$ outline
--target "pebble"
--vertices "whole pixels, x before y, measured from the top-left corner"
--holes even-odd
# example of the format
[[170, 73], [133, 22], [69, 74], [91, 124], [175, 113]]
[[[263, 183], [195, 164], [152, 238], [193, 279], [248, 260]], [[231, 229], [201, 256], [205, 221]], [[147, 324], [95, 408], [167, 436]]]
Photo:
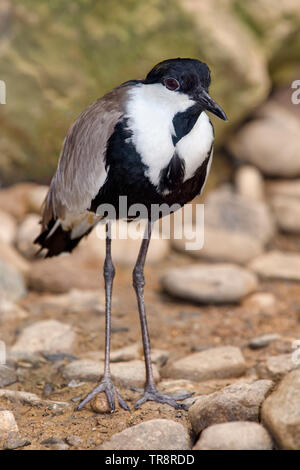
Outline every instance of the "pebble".
[[266, 175], [270, 176], [289, 177], [300, 176], [300, 163], [299, 159], [300, 147], [300, 143], [298, 138], [299, 128], [299, 118], [294, 115], [273, 100], [268, 100], [256, 113], [256, 119], [252, 119], [249, 123], [244, 124], [240, 130], [229, 141], [229, 149], [235, 157], [245, 162], [250, 163], [259, 169]]
[[9, 265], [13, 266], [17, 271], [23, 274], [27, 273], [29, 269], [29, 262], [16, 250], [14, 246], [8, 244], [0, 241], [0, 259], [2, 260]]
[[[206, 259], [215, 262], [229, 262], [241, 264], [245, 264], [246, 263], [263, 252], [263, 245], [261, 241], [251, 235], [241, 232], [234, 232], [218, 228], [205, 227], [204, 232], [204, 245], [198, 249], [188, 249], [188, 244], [196, 242], [195, 228], [186, 224], [184, 228], [184, 233], [182, 237], [172, 239], [172, 245], [176, 250], [187, 253], [192, 256], [199, 259]], [[190, 233], [192, 236], [185, 236]], [[197, 237], [199, 237], [199, 233], [197, 231]]]
[[44, 440], [40, 443], [42, 444], [49, 448], [49, 447], [54, 450], [67, 450], [69, 449], [69, 445], [62, 439], [54, 437], [51, 437], [51, 438]]
[[2, 260], [0, 260], [0, 296], [1, 300], [5, 300], [14, 301], [18, 300], [25, 296], [27, 292], [24, 281], [23, 276], [11, 265], [9, 265]]
[[27, 195], [27, 202], [29, 211], [39, 214], [41, 214], [41, 212], [42, 206], [47, 194], [49, 187], [44, 185], [37, 185], [28, 190]]
[[0, 410], [0, 444], [2, 447], [5, 441], [5, 440], [9, 438], [9, 437], [16, 436], [19, 430], [17, 424], [15, 420], [14, 415], [11, 411], [5, 410]]
[[258, 201], [264, 201], [265, 195], [264, 180], [261, 173], [255, 166], [248, 165], [244, 165], [236, 170], [235, 175], [235, 184], [237, 192], [240, 195], [251, 200]]
[[17, 434], [6, 439], [4, 446], [4, 449], [11, 450], [13, 450], [27, 446], [31, 444], [31, 442], [18, 436]]
[[[110, 357], [111, 363], [116, 362], [126, 362], [134, 360], [143, 359], [143, 351], [141, 343], [135, 343], [119, 349], [111, 351]], [[157, 349], [153, 348], [151, 351], [152, 364], [156, 364], [160, 367], [166, 364], [168, 360], [170, 355], [169, 351]], [[104, 361], [104, 351], [91, 351], [84, 354], [84, 358], [88, 359], [99, 360]]]
[[6, 358], [7, 364], [11, 365], [15, 367], [19, 366], [20, 367], [31, 367], [36, 368], [40, 366], [41, 365], [46, 363], [45, 359], [39, 354], [35, 352], [18, 350], [14, 351], [10, 350], [8, 350], [6, 356]]
[[33, 406], [44, 406], [54, 410], [62, 410], [65, 408], [70, 406], [70, 404], [66, 402], [47, 400], [42, 399], [36, 395], [37, 394], [21, 391], [12, 390], [6, 389], [0, 389], [0, 398], [5, 398], [12, 402], [18, 401], [23, 404], [27, 404]]
[[30, 312], [36, 315], [41, 315], [47, 312], [52, 311], [58, 314], [74, 313], [75, 314], [88, 314], [86, 313], [103, 314], [105, 311], [105, 299], [104, 292], [96, 290], [89, 290], [71, 289], [69, 292], [61, 294], [40, 296], [28, 305]]
[[202, 264], [170, 269], [162, 275], [161, 281], [163, 288], [170, 294], [178, 298], [199, 303], [214, 303], [218, 304], [239, 302], [245, 296], [256, 290], [257, 286], [257, 280], [255, 275], [243, 268], [230, 264]]
[[18, 379], [15, 370], [5, 365], [0, 364], [0, 387], [4, 387], [12, 384], [16, 382], [17, 382]]
[[[91, 400], [91, 407], [94, 412], [99, 413], [110, 413], [111, 409], [109, 405], [106, 396], [102, 393], [97, 395]], [[116, 397], [115, 401], [115, 405], [117, 410], [119, 407], [118, 400]]]
[[210, 426], [203, 431], [193, 450], [273, 450], [273, 445], [272, 440], [269, 434], [264, 427], [257, 423], [244, 421], [238, 421], [234, 422], [222, 423]]
[[113, 435], [110, 439], [104, 442], [98, 449], [101, 450], [191, 450], [191, 441], [187, 430], [180, 424], [174, 421], [166, 419], [153, 419], [133, 426]]
[[24, 328], [16, 342], [11, 349], [14, 351], [18, 351], [18, 350], [34, 352], [42, 351], [53, 352], [64, 352], [68, 353], [72, 352], [76, 339], [76, 335], [71, 326], [55, 320], [42, 320]]
[[276, 298], [272, 293], [266, 292], [258, 292], [254, 293], [247, 297], [243, 303], [244, 306], [251, 309], [251, 312], [253, 312], [253, 309], [257, 309], [258, 313], [271, 314], [276, 313], [277, 309], [277, 302]]
[[[111, 373], [114, 383], [119, 386], [128, 387], [143, 387], [145, 383], [145, 366], [143, 361], [137, 360], [132, 361], [116, 363], [111, 363]], [[100, 361], [96, 361], [88, 359], [84, 359], [82, 360], [74, 361], [64, 367], [63, 372], [63, 377], [69, 381], [74, 379], [84, 381], [99, 381], [103, 374], [104, 367], [104, 363]], [[155, 364], [153, 364], [153, 372], [155, 381], [159, 381], [159, 373]]]
[[1, 299], [0, 302], [0, 322], [4, 324], [12, 321], [19, 320], [23, 320], [28, 317], [28, 313], [18, 305], [12, 302], [7, 300]]
[[266, 334], [253, 338], [249, 343], [249, 347], [252, 349], [258, 349], [263, 348], [267, 346], [271, 343], [280, 338], [281, 336], [280, 334], [276, 333], [269, 333], [271, 334]]
[[251, 261], [248, 267], [255, 272], [263, 278], [272, 279], [278, 279], [294, 281], [300, 281], [300, 255], [297, 253], [274, 251], [271, 251], [260, 256]]
[[[256, 370], [259, 377], [269, 379], [276, 381], [280, 380], [289, 372], [300, 367], [300, 361], [294, 360], [293, 354], [288, 353], [286, 354], [282, 354], [275, 356], [270, 356], [256, 366]], [[297, 358], [298, 360], [299, 354]]]
[[81, 438], [75, 435], [70, 435], [66, 437], [66, 442], [71, 446], [75, 447], [79, 447], [82, 443], [83, 442]]
[[12, 244], [14, 241], [16, 234], [16, 228], [17, 226], [15, 218], [9, 214], [4, 212], [5, 211], [0, 210], [0, 241], [8, 244]]
[[33, 243], [35, 238], [39, 235], [41, 228], [40, 221], [40, 217], [36, 214], [29, 214], [21, 223], [18, 229], [16, 239], [16, 247], [25, 257], [29, 259], [35, 257], [38, 251], [38, 246]]
[[275, 440], [280, 449], [295, 450], [299, 450], [300, 446], [300, 396], [299, 392], [300, 388], [300, 370], [291, 372], [285, 376], [277, 388], [266, 400], [263, 404], [261, 416], [263, 424], [269, 431]]
[[300, 234], [300, 198], [295, 198], [288, 196], [277, 196], [272, 196], [271, 203], [271, 207], [272, 207], [276, 222], [279, 228], [283, 231], [287, 233], [296, 234]]
[[169, 364], [163, 372], [164, 376], [169, 378], [193, 380], [194, 381], [203, 381], [216, 378], [238, 377], [244, 374], [246, 370], [246, 364], [244, 358], [240, 349], [232, 346], [223, 346], [221, 347], [211, 348], [188, 356], [173, 362]]
[[189, 409], [188, 415], [194, 430], [197, 434], [207, 427], [219, 423], [230, 421], [259, 421], [260, 408], [267, 395], [273, 387], [273, 382], [269, 380], [260, 380], [249, 383], [235, 384], [224, 388], [220, 391], [205, 396], [201, 396]]
[[253, 200], [242, 196], [234, 192], [233, 188], [229, 186], [223, 186], [209, 193], [205, 201], [205, 228], [209, 227], [219, 230], [226, 230], [232, 233], [241, 232], [248, 235], [264, 244], [271, 240], [275, 232], [275, 225], [272, 213], [269, 207], [265, 202]]

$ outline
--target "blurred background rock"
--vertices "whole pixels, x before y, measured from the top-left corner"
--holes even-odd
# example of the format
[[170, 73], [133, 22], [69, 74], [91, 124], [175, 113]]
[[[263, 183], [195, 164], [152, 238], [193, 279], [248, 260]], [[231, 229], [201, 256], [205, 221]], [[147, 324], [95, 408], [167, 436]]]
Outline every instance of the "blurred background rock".
[[[74, 3], [67, 0], [0, 0], [0, 78], [7, 84], [7, 105], [0, 108], [1, 135], [0, 140], [0, 184], [5, 184], [26, 180], [48, 183], [55, 169], [62, 142], [68, 128], [84, 107], [113, 87], [130, 78], [141, 78], [158, 61], [171, 57], [184, 56], [200, 58], [210, 65], [213, 77], [211, 93], [227, 112], [230, 120], [226, 126], [214, 119], [217, 137], [216, 142], [219, 149], [227, 142], [245, 119], [256, 117], [255, 112], [274, 90], [288, 87], [299, 71], [300, 45], [300, 6], [297, 0], [274, 2], [270, 0], [255, 0], [248, 2], [241, 0], [121, 0], [78, 0]], [[229, 144], [230, 151], [237, 157], [260, 161], [256, 145], [262, 153], [261, 135], [255, 125], [249, 124], [236, 143]], [[276, 124], [272, 122], [272, 109], [268, 107], [260, 112], [256, 119], [264, 120], [264, 129], [271, 133]], [[221, 160], [216, 159], [214, 175], [224, 179], [228, 174]], [[276, 101], [278, 120], [286, 118], [280, 96]], [[240, 151], [247, 139], [260, 141], [250, 150]], [[273, 146], [277, 146], [276, 138], [282, 143], [282, 136], [275, 131]], [[292, 132], [293, 124], [291, 116], [286, 135]], [[290, 100], [290, 95], [286, 94], [283, 101]], [[289, 177], [292, 173], [285, 169], [284, 173]], [[293, 174], [300, 171], [299, 163]], [[299, 149], [295, 143], [295, 153]], [[264, 171], [266, 166], [261, 162]]]

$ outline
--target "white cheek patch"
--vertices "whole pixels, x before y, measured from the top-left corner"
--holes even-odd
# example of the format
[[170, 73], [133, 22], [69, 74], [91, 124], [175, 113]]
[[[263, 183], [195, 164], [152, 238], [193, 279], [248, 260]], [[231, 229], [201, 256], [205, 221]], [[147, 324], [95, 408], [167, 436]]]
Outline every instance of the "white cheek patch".
[[142, 85], [135, 87], [129, 93], [129, 100], [127, 105], [126, 114], [128, 121], [128, 127], [133, 132], [132, 141], [143, 162], [148, 168], [146, 174], [154, 186], [158, 186], [160, 177], [161, 170], [167, 166], [173, 155], [175, 150], [171, 136], [175, 134], [172, 120], [176, 113], [184, 111], [195, 103], [182, 93], [174, 92], [167, 89], [161, 84], [156, 84], [146, 85]]
[[212, 145], [214, 138], [212, 126], [206, 113], [202, 112], [191, 131], [181, 139], [178, 142], [176, 146], [176, 150], [179, 157], [185, 161], [185, 174], [184, 181], [192, 177], [197, 169], [198, 169], [207, 157]]

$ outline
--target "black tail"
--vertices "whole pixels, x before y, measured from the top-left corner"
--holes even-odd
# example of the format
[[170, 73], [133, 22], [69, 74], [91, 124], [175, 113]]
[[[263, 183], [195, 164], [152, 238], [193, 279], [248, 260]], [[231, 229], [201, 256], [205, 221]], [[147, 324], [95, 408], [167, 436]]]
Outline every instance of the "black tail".
[[34, 241], [35, 244], [39, 244], [41, 247], [40, 252], [43, 248], [48, 250], [45, 256], [46, 258], [58, 255], [63, 252], [71, 252], [78, 244], [83, 236], [87, 235], [90, 231], [90, 230], [83, 235], [77, 238], [71, 239], [71, 230], [67, 231], [63, 230], [62, 226], [58, 225], [57, 227], [49, 237], [49, 235], [54, 226], [56, 221], [53, 218], [49, 223], [47, 229], [42, 232]]

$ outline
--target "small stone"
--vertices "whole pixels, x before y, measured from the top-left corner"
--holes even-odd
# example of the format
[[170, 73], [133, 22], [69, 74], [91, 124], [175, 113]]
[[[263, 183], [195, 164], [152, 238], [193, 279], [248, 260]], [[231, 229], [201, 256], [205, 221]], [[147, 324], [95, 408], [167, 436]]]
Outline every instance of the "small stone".
[[255, 272], [263, 278], [272, 279], [280, 279], [294, 281], [300, 281], [300, 256], [298, 253], [271, 251], [256, 258], [249, 263], [249, 268]]
[[6, 359], [7, 363], [8, 364], [12, 366], [27, 367], [31, 367], [36, 368], [43, 364], [47, 363], [46, 362], [41, 355], [35, 352], [18, 350], [14, 351], [11, 350], [7, 351]]
[[0, 387], [4, 387], [6, 386], [14, 383], [18, 381], [17, 375], [14, 369], [11, 368], [6, 366], [7, 365], [1, 365], [0, 363]]
[[82, 439], [79, 437], [75, 435], [69, 435], [71, 436], [67, 436], [66, 441], [70, 446], [79, 447], [82, 443]]
[[300, 361], [294, 360], [294, 355], [289, 353], [287, 354], [283, 354], [275, 356], [270, 356], [256, 366], [257, 373], [260, 378], [273, 379], [271, 380], [277, 381], [281, 380], [285, 375], [295, 369], [300, 368]]
[[16, 222], [15, 218], [1, 210], [0, 211], [0, 241], [8, 244], [12, 244], [14, 241], [16, 234]]
[[235, 176], [235, 183], [238, 194], [242, 196], [251, 200], [258, 201], [264, 201], [265, 197], [264, 182], [262, 175], [259, 170], [255, 167], [250, 165], [244, 165], [237, 169]]
[[28, 313], [18, 305], [10, 301], [2, 299], [1, 301], [0, 299], [0, 322], [3, 323], [7, 323], [11, 321], [19, 320], [23, 320], [28, 317]]
[[40, 443], [44, 445], [48, 448], [50, 447], [51, 449], [56, 450], [67, 450], [69, 449], [69, 445], [62, 439], [54, 437], [52, 437], [50, 438], [45, 440]]
[[3, 300], [15, 301], [25, 296], [27, 292], [24, 282], [23, 277], [14, 267], [5, 263], [4, 261], [0, 260], [0, 298]]
[[29, 263], [15, 248], [15, 247], [9, 244], [0, 241], [0, 259], [2, 260], [9, 265], [14, 267], [17, 271], [23, 274], [27, 273], [29, 269]]
[[13, 450], [27, 446], [31, 444], [31, 442], [26, 439], [21, 438], [17, 435], [14, 435], [5, 440], [4, 449], [11, 450]]
[[212, 425], [205, 429], [203, 431], [193, 450], [272, 450], [273, 446], [272, 439], [264, 427], [259, 424], [254, 422], [238, 421], [234, 422], [230, 422]]
[[207, 427], [219, 423], [230, 421], [259, 421], [260, 408], [266, 396], [273, 387], [273, 382], [268, 380], [259, 380], [251, 383], [237, 384], [231, 385], [218, 392], [213, 393], [205, 396], [201, 396], [189, 409], [188, 414], [194, 430], [197, 434]]
[[14, 351], [18, 350], [36, 352], [40, 351], [57, 352], [72, 352], [76, 338], [76, 335], [71, 326], [55, 320], [42, 320], [44, 321], [37, 322], [25, 328], [22, 332], [14, 345], [11, 349]]
[[15, 436], [18, 432], [19, 430], [13, 414], [12, 412], [7, 410], [2, 410], [4, 411], [0, 411], [0, 443], [2, 443], [2, 446], [5, 440], [12, 436]]
[[277, 308], [277, 304], [276, 299], [274, 295], [268, 292], [257, 292], [247, 297], [243, 303], [247, 308], [251, 308], [252, 312], [254, 310], [252, 309], [257, 309], [259, 313], [265, 313], [269, 314], [276, 313]]
[[29, 211], [39, 214], [41, 214], [41, 212], [42, 206], [48, 192], [49, 188], [48, 186], [41, 185], [37, 185], [31, 189], [28, 190], [27, 195], [27, 200]]
[[289, 373], [282, 381], [274, 392], [267, 398], [262, 407], [262, 421], [264, 425], [269, 431], [274, 438], [280, 449], [295, 450], [299, 450], [300, 446], [300, 397], [299, 393], [300, 385], [300, 369]]
[[288, 196], [273, 196], [271, 200], [271, 206], [273, 210], [278, 227], [283, 231], [287, 233], [296, 234], [300, 234], [300, 198], [295, 198]]
[[[125, 362], [138, 359], [140, 358], [141, 354], [140, 350], [141, 346], [137, 343], [130, 345], [120, 349], [112, 351], [110, 357], [112, 362]], [[104, 360], [104, 353], [102, 353], [102, 356]]]
[[261, 241], [253, 236], [239, 231], [235, 232], [218, 228], [205, 227], [204, 232], [204, 244], [198, 249], [188, 249], [190, 243], [195, 244], [199, 236], [199, 231], [196, 231], [195, 227], [185, 224], [183, 236], [172, 239], [172, 245], [176, 250], [184, 252], [198, 259], [207, 259], [214, 262], [229, 262], [241, 264], [246, 263], [263, 252], [263, 245]]
[[99, 381], [103, 373], [104, 367], [104, 362], [100, 361], [97, 361], [89, 359], [83, 359], [79, 360], [73, 361], [65, 366], [63, 370], [63, 377], [68, 381], [74, 380], [85, 381]]
[[252, 349], [258, 349], [263, 348], [267, 346], [271, 343], [280, 338], [281, 336], [280, 334], [276, 333], [272, 333], [268, 334], [265, 334], [252, 339], [249, 343], [249, 347]]
[[16, 245], [18, 250], [27, 258], [32, 258], [37, 255], [38, 250], [38, 246], [34, 244], [35, 238], [39, 235], [41, 228], [40, 221], [40, 217], [36, 214], [30, 214], [26, 216], [26, 217], [20, 225], [18, 229], [16, 240]]
[[239, 348], [231, 346], [224, 346], [222, 347], [211, 348], [188, 356], [169, 364], [163, 372], [164, 377], [177, 378], [198, 381], [203, 381], [216, 378], [238, 377], [244, 374], [246, 370], [246, 364], [243, 356]]
[[[111, 413], [111, 409], [109, 405], [106, 397], [105, 394], [98, 394], [92, 399], [91, 403], [91, 407], [94, 412], [99, 413]], [[117, 398], [115, 404], [118, 409], [118, 402]]]
[[23, 404], [27, 404], [33, 406], [44, 406], [54, 410], [62, 410], [65, 408], [70, 406], [70, 404], [66, 402], [55, 401], [49, 400], [44, 400], [40, 398], [35, 394], [27, 392], [22, 391], [18, 391], [6, 389], [0, 389], [0, 398], [5, 398], [12, 402], [18, 401]]
[[171, 269], [163, 275], [161, 281], [164, 288], [168, 293], [176, 297], [199, 303], [233, 303], [238, 302], [244, 297], [255, 290], [257, 287], [257, 279], [252, 273], [240, 267], [230, 264], [216, 264], [212, 265], [206, 264], [201, 264]]
[[61, 294], [40, 296], [32, 302], [29, 305], [30, 312], [36, 315], [41, 315], [47, 312], [52, 311], [58, 314], [74, 313], [75, 314], [85, 314], [89, 313], [102, 314], [105, 312], [105, 299], [104, 292], [92, 290], [71, 289], [69, 292]]
[[130, 427], [119, 433], [115, 434], [108, 440], [103, 443], [98, 449], [101, 450], [191, 450], [191, 441], [187, 430], [180, 424], [174, 421], [165, 419], [153, 419]]
[[268, 205], [264, 202], [250, 199], [235, 193], [232, 187], [224, 186], [209, 193], [205, 201], [205, 226], [219, 230], [225, 230], [233, 233], [240, 232], [248, 235], [264, 244], [271, 240], [275, 232], [275, 225], [272, 213]]

